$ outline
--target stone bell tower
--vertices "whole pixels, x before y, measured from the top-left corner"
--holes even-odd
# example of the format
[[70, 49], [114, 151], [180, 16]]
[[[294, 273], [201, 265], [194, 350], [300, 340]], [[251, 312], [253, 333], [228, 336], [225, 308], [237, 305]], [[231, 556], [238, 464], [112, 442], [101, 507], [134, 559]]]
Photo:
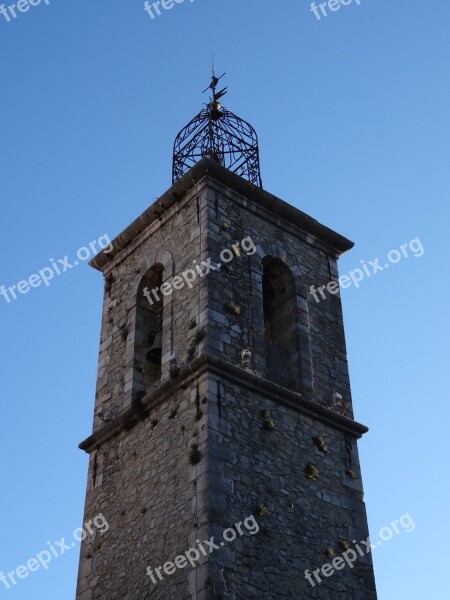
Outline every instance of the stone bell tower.
[[317, 303], [308, 290], [338, 280], [337, 258], [354, 244], [262, 188], [257, 137], [253, 127], [220, 105], [226, 90], [217, 91], [218, 78], [213, 75], [211, 102], [176, 137], [171, 188], [113, 240], [113, 251], [97, 255], [90, 264], [104, 274], [105, 286], [93, 434], [79, 446], [90, 455], [85, 518], [102, 513], [109, 524], [108, 531], [82, 543], [76, 600], [302, 600], [307, 598], [377, 600], [370, 553], [326, 576], [316, 570], [369, 536], [356, 442], [368, 428], [354, 421], [340, 297], [331, 293]]

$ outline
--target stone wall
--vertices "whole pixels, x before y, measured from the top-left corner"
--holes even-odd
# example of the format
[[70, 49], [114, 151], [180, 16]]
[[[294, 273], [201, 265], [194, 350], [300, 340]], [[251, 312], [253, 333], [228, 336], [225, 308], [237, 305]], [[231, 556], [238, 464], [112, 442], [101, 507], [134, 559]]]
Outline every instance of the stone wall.
[[[352, 416], [351, 397], [341, 303], [339, 296], [328, 295], [326, 299], [317, 304], [309, 291], [311, 285], [322, 285], [337, 277], [337, 257], [333, 250], [286, 221], [271, 216], [269, 212], [238, 194], [214, 182], [208, 193], [209, 220], [208, 225], [208, 252], [215, 262], [220, 262], [220, 252], [249, 235], [258, 249], [254, 255], [248, 256], [244, 253], [231, 262], [232, 272], [228, 273], [226, 269], [211, 273], [209, 279], [209, 310], [208, 315], [210, 331], [209, 350], [234, 364], [238, 364], [243, 347], [250, 347], [254, 355], [253, 365], [256, 372], [262, 376], [266, 376], [266, 365], [264, 337], [262, 276], [263, 272], [261, 261], [266, 255], [272, 255], [284, 261], [295, 276], [297, 288], [297, 300], [299, 319], [299, 360], [303, 377], [303, 384], [299, 390], [317, 402], [329, 407], [334, 393], [340, 393], [349, 405], [348, 414]], [[241, 311], [239, 315], [233, 314], [226, 308], [231, 305], [238, 305]], [[223, 230], [224, 222], [228, 228]]]
[[[321, 423], [260, 394], [255, 393], [221, 376], [210, 382], [208, 464], [210, 475], [209, 499], [212, 533], [221, 540], [223, 530], [253, 514], [260, 525], [258, 534], [239, 538], [210, 557], [211, 587], [218, 593], [212, 598], [225, 600], [250, 599], [278, 600], [319, 598], [323, 600], [349, 599], [356, 600], [377, 600], [370, 555], [360, 559], [352, 570], [347, 567], [328, 578], [322, 577], [322, 583], [313, 588], [304, 577], [305, 569], [312, 571], [331, 561], [326, 555], [327, 548], [332, 548], [338, 557], [342, 552], [341, 541], [365, 540], [368, 536], [367, 522], [356, 442], [342, 431]], [[317, 480], [309, 480], [306, 467], [311, 463], [320, 471]], [[273, 430], [268, 427], [266, 410], [270, 412]], [[323, 451], [317, 445], [320, 437], [326, 443]], [[267, 508], [268, 516], [259, 516], [263, 506]]]
[[[336, 295], [316, 303], [308, 291], [310, 285], [320, 286], [337, 277], [337, 249], [268, 210], [268, 202], [248, 198], [237, 189], [205, 175], [125, 244], [102, 268], [106, 280], [93, 434], [81, 445], [90, 455], [85, 519], [103, 513], [111, 529], [82, 543], [77, 600], [117, 599], [196, 600], [273, 600], [306, 598], [376, 600], [371, 562], [364, 557], [352, 571], [342, 571], [313, 589], [304, 578], [305, 569], [313, 570], [329, 560], [324, 553], [329, 547], [340, 553], [340, 541], [364, 540], [368, 535], [356, 441], [366, 428], [353, 422], [341, 303]], [[262, 259], [270, 255], [283, 261], [294, 274], [298, 340], [294, 351], [301, 375], [300, 380], [285, 389], [268, 382], [262, 287]], [[139, 318], [138, 287], [152, 265], [162, 264], [164, 282], [210, 258], [213, 264], [223, 262], [219, 254], [246, 238], [255, 242], [255, 253], [237, 252], [229, 263], [164, 298], [162, 377], [150, 386], [142, 368], [142, 334], [135, 329]], [[180, 569], [155, 585], [144, 570], [158, 567], [196, 546], [196, 539], [222, 538], [222, 531], [253, 514], [262, 528], [256, 536], [245, 535], [203, 559], [198, 569]], [[333, 393], [341, 393], [347, 406], [345, 417], [331, 410]], [[309, 479], [305, 470], [311, 464], [319, 470], [317, 479]], [[248, 347], [253, 355], [248, 363], [242, 362], [242, 351]], [[194, 461], [192, 451], [201, 451]]]
[[[195, 590], [197, 571], [182, 569], [154, 584], [146, 572], [147, 567], [158, 568], [191, 548], [198, 536], [205, 540], [208, 529], [206, 448], [207, 440], [207, 408], [203, 403], [198, 407], [196, 386], [190, 384], [187, 389], [179, 391], [147, 413], [144, 419], [132, 428], [109, 440], [92, 453], [85, 515], [87, 520], [102, 512], [109, 525], [109, 531], [89, 537], [82, 543], [77, 600], [140, 600], [144, 598], [189, 600]], [[202, 456], [199, 463], [191, 464], [192, 444], [197, 444]], [[204, 378], [199, 380], [199, 393], [205, 398], [206, 384]]]
[[[115, 418], [130, 406], [134, 394], [144, 388], [148, 378], [143, 370], [147, 366], [140, 360], [146, 348], [136, 350], [136, 343], [141, 343], [142, 339], [136, 339], [137, 300], [138, 288], [147, 271], [155, 264], [164, 265], [163, 282], [191, 267], [194, 260], [200, 261], [206, 258], [206, 208], [204, 186], [196, 186], [184, 200], [165, 213], [164, 217], [152, 224], [110, 263], [104, 272], [106, 281], [101, 333], [98, 377], [96, 393], [95, 415], [105, 412], [107, 418]], [[198, 278], [191, 290], [187, 284], [171, 296], [164, 296], [162, 381], [169, 379], [170, 359], [176, 354], [180, 363], [187, 362], [187, 353], [195, 335], [205, 321], [207, 298], [205, 279]], [[94, 421], [94, 428], [101, 427], [102, 421], [97, 417]], [[197, 353], [203, 347], [201, 343], [194, 348]]]

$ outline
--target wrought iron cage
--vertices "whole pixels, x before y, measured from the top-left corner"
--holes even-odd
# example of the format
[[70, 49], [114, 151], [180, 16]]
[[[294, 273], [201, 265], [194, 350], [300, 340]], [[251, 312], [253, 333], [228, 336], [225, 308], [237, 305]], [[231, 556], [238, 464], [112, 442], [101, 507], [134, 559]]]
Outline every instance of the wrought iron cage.
[[185, 126], [178, 134], [175, 140], [173, 154], [173, 183], [177, 180], [202, 158], [207, 157], [213, 160], [256, 185], [262, 187], [260, 167], [258, 139], [255, 129], [247, 122], [221, 106], [220, 99], [226, 93], [226, 89], [216, 93], [216, 86], [219, 79], [214, 76], [210, 87], [213, 91], [213, 97], [210, 103]]

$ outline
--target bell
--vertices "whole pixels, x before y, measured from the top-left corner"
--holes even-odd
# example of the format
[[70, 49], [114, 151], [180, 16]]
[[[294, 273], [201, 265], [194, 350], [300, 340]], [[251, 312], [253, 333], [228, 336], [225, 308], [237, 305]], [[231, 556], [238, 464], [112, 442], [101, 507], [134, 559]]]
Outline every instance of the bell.
[[146, 355], [146, 359], [153, 364], [157, 365], [161, 365], [162, 349], [162, 332], [160, 329], [156, 334], [151, 348], [147, 351]]

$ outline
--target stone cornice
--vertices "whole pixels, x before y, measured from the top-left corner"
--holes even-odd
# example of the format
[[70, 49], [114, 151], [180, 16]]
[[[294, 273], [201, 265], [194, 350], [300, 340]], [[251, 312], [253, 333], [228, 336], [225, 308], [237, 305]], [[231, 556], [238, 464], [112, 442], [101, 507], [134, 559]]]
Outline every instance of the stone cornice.
[[107, 253], [101, 252], [91, 260], [89, 264], [102, 272], [110, 261], [132, 242], [152, 223], [163, 215], [170, 208], [184, 197], [188, 191], [201, 181], [204, 177], [209, 176], [236, 192], [257, 203], [273, 214], [278, 216], [330, 246], [337, 254], [341, 254], [353, 247], [354, 243], [320, 223], [308, 215], [277, 197], [242, 178], [209, 159], [203, 158], [155, 202], [148, 208], [120, 234], [112, 242], [113, 250]]
[[251, 372], [215, 356], [206, 353], [199, 356], [195, 361], [184, 367], [177, 378], [166, 382], [158, 389], [146, 395], [140, 402], [139, 407], [132, 406], [121, 415], [96, 431], [79, 445], [80, 449], [89, 453], [97, 449], [107, 441], [134, 427], [137, 423], [146, 418], [150, 410], [160, 404], [175, 391], [188, 385], [196, 378], [207, 372], [219, 376], [223, 376], [246, 389], [262, 395], [280, 404], [325, 424], [338, 429], [358, 439], [368, 431], [367, 427], [316, 402], [306, 399], [300, 394], [273, 383]]

